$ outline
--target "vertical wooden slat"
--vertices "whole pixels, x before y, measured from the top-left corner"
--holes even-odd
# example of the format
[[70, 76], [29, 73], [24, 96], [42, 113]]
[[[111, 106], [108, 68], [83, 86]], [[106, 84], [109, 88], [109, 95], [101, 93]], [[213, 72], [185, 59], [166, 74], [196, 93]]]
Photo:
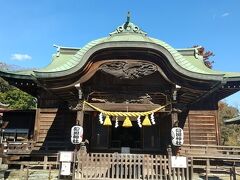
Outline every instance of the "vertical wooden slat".
[[[93, 158], [93, 154], [91, 154], [87, 155], [87, 157], [86, 162], [87, 160], [86, 165], [87, 163], [86, 170], [86, 179], [89, 179], [89, 172], [90, 174], [89, 167], [93, 166], [92, 165], [90, 159]], [[93, 171], [94, 171], [94, 170], [93, 169]]]
[[167, 162], [167, 157], [165, 155], [164, 158], [164, 176], [166, 180], [167, 178], [167, 163], [166, 160]]
[[110, 167], [109, 171], [108, 172], [108, 178], [112, 177], [110, 176], [111, 162], [111, 158], [110, 160], [111, 157], [109, 153], [108, 155], [108, 167]]
[[104, 155], [103, 153], [101, 157], [102, 161], [101, 159], [100, 162], [101, 164], [99, 165], [103, 166], [103, 169], [100, 175], [101, 180], [103, 178], [107, 178], [108, 174], [107, 176], [108, 170], [108, 161], [105, 157], [105, 152]]
[[91, 165], [94, 166], [95, 165], [95, 172], [97, 173], [94, 173], [94, 177], [98, 177], [101, 172], [102, 167], [101, 169], [100, 164], [99, 160], [101, 155], [101, 154], [102, 153], [97, 153], [99, 154], [96, 154], [95, 162], [96, 163]]
[[136, 179], [136, 171], [137, 173], [136, 168], [136, 155], [134, 155], [133, 158], [133, 172], [132, 170], [133, 174], [133, 178]]
[[92, 164], [94, 166], [95, 165], [95, 170], [96, 168], [95, 172], [97, 173], [94, 173], [94, 177], [98, 177], [101, 172], [102, 167], [101, 169], [100, 164], [99, 160], [101, 155], [101, 154], [102, 153], [98, 153], [97, 155], [96, 153], [95, 164]]
[[[187, 162], [186, 175], [186, 180], [190, 180], [189, 175], [189, 167], [188, 162], [189, 164], [188, 159], [187, 157]], [[190, 177], [192, 177], [191, 175]]]
[[[79, 178], [83, 178], [82, 171], [82, 157], [80, 153], [78, 155], [78, 174]], [[81, 173], [81, 174], [80, 175], [80, 173]]]
[[177, 168], [177, 180], [180, 179], [180, 168]]
[[175, 173], [175, 168], [172, 168], [172, 179], [175, 180], [175, 176], [176, 172]]
[[79, 159], [79, 154], [77, 151], [76, 158], [77, 167], [75, 175], [76, 179], [77, 179], [81, 178], [79, 176], [79, 168], [80, 164]]
[[183, 167], [181, 170], [181, 178], [182, 180], [187, 179], [184, 177], [186, 177], [185, 173], [185, 169]]
[[100, 161], [102, 154], [103, 153], [99, 153], [97, 154], [96, 163], [96, 169], [97, 173], [96, 173], [95, 177], [99, 177], [102, 172], [102, 169], [105, 167], [102, 167], [100, 163], [102, 163]]
[[101, 156], [100, 163], [100, 167], [102, 167], [102, 171], [100, 175], [100, 179], [105, 178], [107, 178], [108, 164], [108, 162], [105, 157], [105, 153], [104, 152]]
[[83, 163], [83, 174], [86, 179], [87, 177], [87, 169], [86, 169], [88, 165], [88, 156], [89, 155], [85, 156]]
[[158, 176], [158, 159], [157, 155], [155, 155], [154, 162], [155, 174], [154, 179], [158, 180], [159, 179]]
[[134, 157], [134, 155], [129, 155], [129, 170], [128, 168], [129, 175], [129, 179], [132, 179], [133, 178], [132, 173], [133, 173], [132, 168], [133, 167], [132, 164], [132, 157]]
[[92, 160], [91, 161], [90, 160], [91, 164], [88, 169], [89, 170], [89, 174], [91, 174], [93, 175], [88, 177], [90, 178], [93, 178], [97, 176], [97, 175], [99, 171], [98, 166], [97, 162], [98, 164], [97, 159], [98, 155], [94, 153], [90, 155], [93, 155], [91, 156]]
[[[88, 177], [91, 173], [92, 176], [90, 177], [94, 177], [97, 170], [98, 169], [94, 169], [97, 167], [93, 165], [96, 164], [94, 162], [95, 158], [95, 154], [93, 152], [91, 155], [90, 153], [89, 160], [89, 166], [87, 167], [88, 175]], [[90, 170], [91, 167], [91, 172]]]
[[[140, 177], [140, 173], [141, 174], [143, 173], [139, 171], [141, 171], [140, 164], [140, 156], [142, 155], [137, 155], [137, 179], [141, 178]], [[143, 169], [143, 168], [142, 167], [142, 169]]]
[[120, 174], [121, 172], [120, 179], [124, 178], [123, 177], [123, 157], [121, 153], [120, 157], [120, 161], [121, 159], [120, 164]]
[[[94, 162], [93, 162], [95, 158], [95, 154], [94, 153], [90, 153], [92, 154], [89, 154], [87, 162], [88, 161], [87, 165], [88, 163], [88, 165], [86, 169], [87, 169], [87, 179], [89, 179], [91, 175], [91, 173], [93, 178], [94, 177], [94, 173], [92, 175], [92, 171], [93, 172], [97, 171], [96, 170], [95, 166], [93, 166]], [[91, 172], [90, 170], [91, 167]]]
[[142, 160], [142, 172], [143, 180], [145, 179], [146, 169], [146, 164], [145, 155], [143, 155]]
[[153, 159], [153, 155], [151, 155], [151, 179], [153, 180], [154, 172]]
[[116, 179], [118, 179], [120, 174], [118, 173], [120, 173], [119, 168], [119, 163], [120, 159], [119, 161], [119, 155], [117, 153], [117, 157], [116, 162], [117, 160], [116, 169]]
[[104, 153], [103, 156], [103, 165], [104, 169], [102, 173], [102, 178], [107, 178], [105, 179], [109, 178], [111, 168], [110, 170], [110, 168], [111, 164], [110, 166], [111, 162], [110, 163], [111, 159], [111, 157], [109, 160], [106, 153]]
[[106, 167], [106, 171], [103, 172], [103, 179], [104, 177], [109, 178], [110, 174], [111, 166], [110, 168], [111, 164], [111, 161], [110, 163], [111, 159], [112, 158], [108, 159], [109, 158], [105, 156], [108, 155], [104, 153], [104, 157], [103, 155], [104, 161], [104, 166]]
[[148, 160], [149, 156], [147, 155], [144, 156], [147, 158], [147, 168], [146, 166], [147, 172], [147, 179], [149, 179], [149, 158]]
[[160, 157], [160, 180], [162, 180], [163, 174], [163, 170], [162, 172], [163, 167], [162, 160], [162, 156], [158, 156]]
[[208, 175], [210, 171], [209, 172], [209, 167], [210, 163], [208, 158], [206, 161], [206, 180], [208, 180]]
[[127, 156], [127, 154], [125, 154], [124, 157], [125, 157], [124, 162], [125, 160], [124, 167], [124, 178], [127, 179], [128, 163]]
[[111, 170], [112, 168], [112, 172], [111, 175], [112, 173], [112, 178], [115, 178], [116, 171], [115, 162], [115, 156], [113, 153], [112, 158], [112, 162], [111, 160], [112, 164], [111, 162], [112, 167]]
[[169, 154], [167, 159], [168, 161], [167, 166], [168, 164], [168, 166], [169, 172], [168, 170], [169, 176], [169, 180], [172, 180], [172, 172], [171, 161], [171, 157]]
[[193, 157], [191, 157], [191, 174], [190, 178], [193, 178], [193, 164], [194, 166], [193, 161]]

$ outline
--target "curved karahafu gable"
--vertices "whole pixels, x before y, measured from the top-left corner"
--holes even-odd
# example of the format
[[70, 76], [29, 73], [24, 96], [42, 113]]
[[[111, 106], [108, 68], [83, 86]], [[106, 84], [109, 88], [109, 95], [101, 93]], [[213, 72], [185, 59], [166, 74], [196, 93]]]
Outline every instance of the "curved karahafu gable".
[[[63, 57], [66, 55], [62, 54], [48, 65], [47, 67], [34, 71], [35, 75], [40, 78], [48, 78], [59, 77], [69, 75], [74, 73], [84, 68], [92, 56], [99, 51], [109, 49], [118, 48], [133, 48], [146, 49], [158, 52], [166, 56], [171, 66], [181, 73], [187, 75], [191, 77], [195, 77], [201, 79], [208, 79], [212, 77], [210, 76], [202, 77], [208, 75], [213, 75], [215, 80], [220, 79], [215, 76], [223, 76], [224, 73], [208, 69], [201, 60], [198, 59], [196, 49], [191, 49], [193, 52], [192, 59], [187, 56], [185, 57], [179, 52], [175, 49], [166, 43], [160, 40], [146, 36], [142, 31], [135, 31], [132, 29], [141, 29], [132, 23], [127, 24], [129, 25], [123, 25], [117, 28], [118, 29], [109, 35], [111, 36], [92, 41], [79, 50], [76, 54], [68, 57]], [[195, 57], [197, 60], [193, 61]], [[181, 50], [182, 53], [184, 50]], [[122, 31], [118, 30], [121, 29]]]

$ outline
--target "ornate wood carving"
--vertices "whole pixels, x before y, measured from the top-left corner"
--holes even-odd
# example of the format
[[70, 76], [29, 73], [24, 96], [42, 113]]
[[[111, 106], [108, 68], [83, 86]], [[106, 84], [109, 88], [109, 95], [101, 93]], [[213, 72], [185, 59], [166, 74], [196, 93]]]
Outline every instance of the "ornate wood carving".
[[148, 63], [139, 61], [130, 62], [132, 61], [118, 61], [112, 62], [114, 61], [107, 63], [106, 63], [100, 66], [99, 70], [100, 69], [104, 72], [108, 74], [110, 74], [120, 79], [136, 79], [152, 74], [157, 71], [157, 66], [152, 63]]

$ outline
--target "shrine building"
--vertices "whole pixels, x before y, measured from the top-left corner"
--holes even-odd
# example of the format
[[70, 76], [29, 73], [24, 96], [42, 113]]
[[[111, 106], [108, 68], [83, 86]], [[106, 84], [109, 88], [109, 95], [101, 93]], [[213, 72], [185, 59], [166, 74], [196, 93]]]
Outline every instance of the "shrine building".
[[[33, 148], [23, 153], [57, 152], [63, 150], [73, 150], [74, 146], [71, 142], [71, 128], [75, 125], [83, 126], [83, 141], [88, 140], [87, 152], [120, 152], [125, 148], [131, 153], [143, 153], [166, 154], [167, 148], [172, 146], [171, 128], [176, 127], [182, 128], [184, 133], [184, 144], [220, 145], [220, 134], [218, 116], [218, 101], [240, 91], [240, 73], [224, 72], [211, 69], [204, 64], [203, 56], [199, 52], [200, 47], [176, 49], [170, 45], [158, 39], [149, 36], [128, 18], [126, 22], [118, 27], [107, 36], [90, 42], [81, 48], [56, 46], [57, 50], [52, 59], [46, 67], [30, 71], [19, 71], [15, 72], [1, 71], [0, 76], [10, 84], [28, 93], [37, 98], [37, 107], [35, 112], [24, 112], [24, 117], [19, 114], [14, 116], [13, 111], [14, 122], [20, 122], [15, 128], [15, 133], [19, 131], [28, 135], [23, 139], [14, 137], [14, 141], [21, 140], [33, 142]], [[11, 127], [6, 126], [6, 132], [9, 132], [3, 140], [7, 141], [11, 133]], [[9, 151], [8, 154], [22, 154], [22, 151]], [[10, 119], [6, 113], [6, 120]], [[25, 123], [24, 119], [30, 122]]]

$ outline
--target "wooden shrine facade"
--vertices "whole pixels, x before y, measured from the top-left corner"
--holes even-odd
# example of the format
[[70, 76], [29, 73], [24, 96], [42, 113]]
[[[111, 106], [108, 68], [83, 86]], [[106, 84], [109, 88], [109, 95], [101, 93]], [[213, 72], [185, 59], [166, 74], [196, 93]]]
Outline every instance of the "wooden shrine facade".
[[[70, 141], [70, 129], [76, 124], [83, 126], [84, 131], [83, 140], [89, 140], [88, 151], [93, 152], [120, 152], [125, 147], [130, 148], [130, 152], [139, 153], [166, 153], [167, 147], [171, 146], [171, 128], [177, 126], [184, 129], [185, 144], [205, 144], [218, 145], [220, 141], [218, 122], [218, 101], [240, 90], [240, 74], [215, 71], [205, 66], [203, 58], [198, 52], [198, 47], [185, 49], [175, 49], [164, 42], [147, 36], [140, 28], [128, 21], [107, 37], [92, 41], [82, 48], [70, 48], [58, 46], [52, 61], [47, 67], [33, 71], [17, 72], [0, 72], [0, 76], [13, 85], [37, 97], [38, 101], [34, 123], [33, 135], [34, 147], [31, 152], [70, 150], [74, 148]], [[124, 121], [128, 117], [133, 127], [123, 128]], [[106, 126], [101, 123], [107, 117], [112, 125]], [[149, 120], [148, 126], [144, 126], [144, 121], [147, 116]], [[102, 120], [100, 116], [101, 112], [105, 112]], [[125, 115], [116, 115], [117, 111]], [[134, 116], [125, 113], [136, 113]], [[115, 115], [107, 115], [107, 111]]]

